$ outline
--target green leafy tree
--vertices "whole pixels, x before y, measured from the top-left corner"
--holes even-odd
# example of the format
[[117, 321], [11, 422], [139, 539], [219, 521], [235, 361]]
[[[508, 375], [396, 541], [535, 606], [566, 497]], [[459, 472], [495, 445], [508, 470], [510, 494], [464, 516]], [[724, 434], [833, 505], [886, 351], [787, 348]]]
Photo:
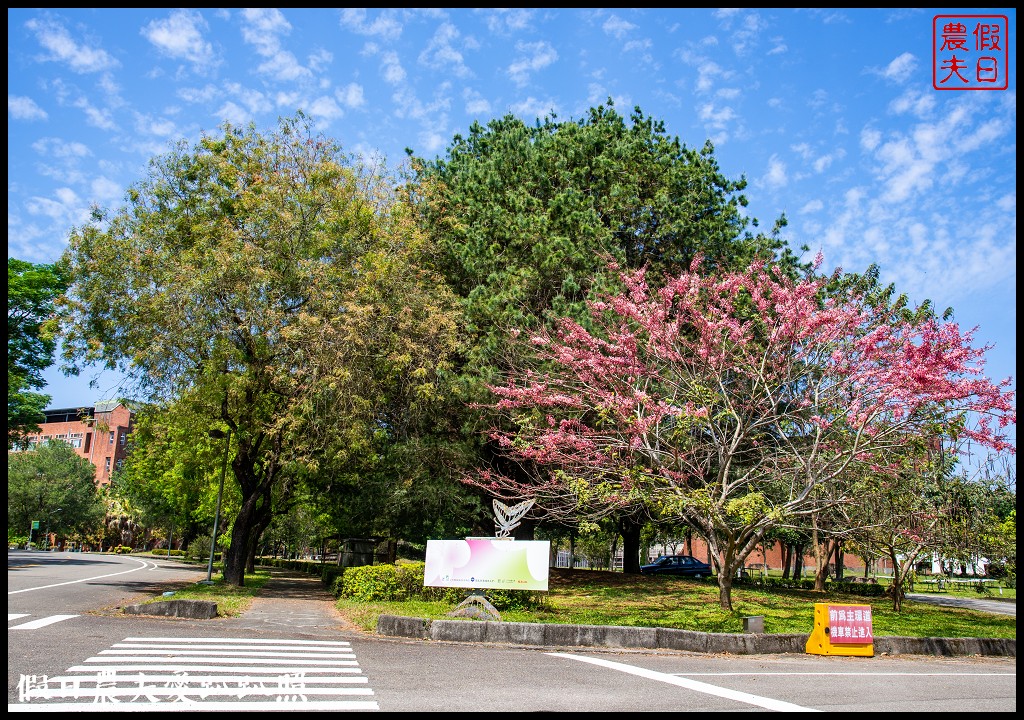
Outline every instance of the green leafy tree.
[[[175, 539], [185, 548], [197, 535], [210, 533], [214, 517], [225, 443], [208, 435], [208, 420], [184, 412], [179, 409], [152, 405], [140, 408], [135, 417], [133, 430], [129, 438], [129, 452], [123, 467], [113, 476], [109, 490], [110, 494], [122, 500], [122, 504], [136, 509], [140, 523], [150, 530], [162, 530], [169, 542]], [[238, 507], [230, 487], [221, 517], [227, 516]]]
[[336, 143], [318, 133], [301, 113], [267, 133], [225, 125], [222, 136], [209, 136], [152, 161], [149, 176], [128, 190], [127, 205], [111, 215], [97, 211], [93, 223], [73, 231], [66, 257], [72, 282], [62, 318], [69, 361], [103, 362], [137, 383], [132, 393], [206, 420], [209, 428], [231, 430], [230, 469], [239, 497], [224, 563], [225, 581], [241, 586], [259, 537], [302, 474], [315, 474], [341, 457], [367, 452], [376, 434], [400, 432], [402, 417], [388, 410], [426, 407], [444, 393], [438, 376], [454, 346], [455, 328], [444, 286], [420, 261], [430, 248], [387, 178], [353, 163]]
[[[474, 122], [466, 136], [456, 135], [444, 157], [430, 161], [414, 157], [414, 195], [422, 221], [437, 247], [437, 267], [461, 300], [466, 342], [458, 370], [465, 400], [480, 403], [488, 399], [486, 387], [517, 363], [517, 348], [508, 335], [513, 328], [527, 334], [560, 315], [588, 324], [586, 302], [619, 282], [610, 262], [626, 268], [647, 267], [652, 277], [679, 272], [701, 256], [701, 271], [744, 267], [753, 257], [772, 258], [792, 268], [798, 264], [776, 233], [786, 222], [781, 218], [769, 234], [755, 233], [757, 222], [744, 216], [746, 179], [730, 180], [720, 172], [711, 142], [696, 150], [667, 134], [663, 124], [636, 108], [627, 119], [609, 103], [590, 109], [581, 120], [560, 120], [552, 115], [530, 126], [511, 114], [482, 125]], [[627, 503], [615, 508], [624, 535], [625, 571], [639, 572], [639, 530], [650, 515], [643, 503]], [[519, 478], [524, 485], [537, 484], [538, 472], [530, 463], [504, 464], [494, 444], [481, 439], [476, 463]], [[525, 529], [544, 511], [554, 522], [565, 523], [572, 508], [558, 507], [539, 496], [536, 508], [522, 525]], [[478, 405], [463, 414], [466, 432], [473, 438], [496, 419]], [[595, 522], [607, 509], [576, 504], [581, 522]]]
[[19, 442], [28, 434], [39, 431], [38, 423], [44, 420], [43, 412], [51, 396], [33, 391], [45, 387], [46, 383], [42, 376], [43, 371], [54, 363], [55, 341], [52, 325], [55, 299], [67, 289], [66, 275], [59, 264], [38, 265], [9, 257], [8, 262], [8, 448]]
[[8, 453], [8, 529], [26, 533], [34, 520], [40, 523], [35, 539], [47, 532], [60, 536], [89, 534], [102, 524], [104, 507], [95, 485], [95, 468], [88, 460], [81, 457], [68, 444], [57, 441], [42, 443], [32, 451]]

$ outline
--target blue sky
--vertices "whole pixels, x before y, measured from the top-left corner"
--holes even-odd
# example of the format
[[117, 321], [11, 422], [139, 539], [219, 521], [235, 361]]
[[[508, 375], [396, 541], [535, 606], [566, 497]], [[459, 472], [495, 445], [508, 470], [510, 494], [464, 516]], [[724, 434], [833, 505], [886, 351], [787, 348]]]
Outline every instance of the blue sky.
[[[790, 222], [784, 234], [792, 246], [823, 252], [826, 266], [862, 272], [871, 262], [915, 302], [930, 299], [941, 309], [951, 305], [962, 328], [978, 327], [975, 344], [994, 344], [985, 373], [999, 379], [1016, 374], [1016, 52], [1009, 44], [1006, 90], [946, 91], [933, 88], [933, 65], [942, 68], [932, 41], [935, 15], [1006, 15], [1011, 44], [1016, 41], [1015, 9], [800, 10], [796, 9], [200, 9], [8, 9], [8, 254], [32, 262], [53, 262], [64, 249], [69, 229], [86, 221], [90, 206], [119, 207], [127, 185], [145, 176], [148, 160], [182, 138], [192, 141], [226, 121], [268, 127], [301, 108], [349, 150], [398, 166], [409, 147], [419, 156], [434, 157], [471, 124], [513, 113], [530, 122], [554, 110], [561, 119], [577, 118], [610, 97], [625, 116], [637, 105], [692, 148], [711, 140], [724, 175], [748, 179], [749, 214], [767, 228], [783, 212]], [[118, 396], [117, 376], [103, 374], [96, 388], [88, 387], [89, 374], [66, 380], [54, 368], [47, 375], [53, 408], [81, 406]]]

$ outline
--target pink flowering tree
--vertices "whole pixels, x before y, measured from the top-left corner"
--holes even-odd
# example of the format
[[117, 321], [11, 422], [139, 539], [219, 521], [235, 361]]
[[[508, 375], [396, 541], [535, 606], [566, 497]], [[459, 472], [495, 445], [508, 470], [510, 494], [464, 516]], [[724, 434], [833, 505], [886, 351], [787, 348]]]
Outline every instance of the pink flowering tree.
[[911, 321], [850, 291], [826, 292], [826, 279], [812, 276], [791, 281], [769, 265], [755, 264], [744, 271], [704, 278], [692, 270], [652, 288], [643, 271], [622, 274], [625, 291], [592, 304], [589, 327], [564, 318], [553, 331], [520, 338], [534, 347], [533, 364], [515, 369], [504, 385], [491, 387], [504, 422], [490, 432], [509, 460], [535, 468], [538, 484], [523, 486], [501, 472], [485, 471], [470, 481], [504, 497], [536, 497], [540, 506], [582, 509], [589, 513], [641, 506], [655, 516], [683, 521], [696, 529], [708, 542], [718, 577], [721, 608], [731, 610], [731, 583], [750, 553], [772, 527], [795, 524], [824, 509], [858, 501], [863, 477], [896, 477], [906, 466], [915, 438], [934, 436], [936, 428], [997, 450], [1012, 449], [1005, 429], [1015, 422], [1014, 395], [1008, 380], [995, 384], [982, 375], [985, 348], [972, 348], [972, 333], [933, 318]]

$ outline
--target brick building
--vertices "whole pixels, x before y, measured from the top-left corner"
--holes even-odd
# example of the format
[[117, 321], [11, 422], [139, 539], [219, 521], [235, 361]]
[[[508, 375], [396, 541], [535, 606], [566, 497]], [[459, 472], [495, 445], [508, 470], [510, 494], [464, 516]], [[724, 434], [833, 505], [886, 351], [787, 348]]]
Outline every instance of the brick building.
[[96, 484], [101, 487], [109, 484], [112, 473], [121, 466], [126, 456], [127, 438], [132, 428], [133, 414], [130, 408], [118, 401], [96, 403], [95, 407], [55, 409], [44, 410], [45, 420], [39, 424], [40, 432], [27, 437], [24, 447], [29, 450], [41, 443], [51, 440], [58, 440], [68, 443], [79, 456], [89, 460], [96, 468]]

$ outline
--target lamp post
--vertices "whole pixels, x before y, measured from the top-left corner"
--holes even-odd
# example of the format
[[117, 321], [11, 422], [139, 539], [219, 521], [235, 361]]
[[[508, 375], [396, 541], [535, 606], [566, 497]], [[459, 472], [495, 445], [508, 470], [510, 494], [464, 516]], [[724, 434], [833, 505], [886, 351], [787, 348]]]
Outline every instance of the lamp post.
[[221, 477], [218, 492], [215, 519], [212, 535], [207, 577], [206, 580], [207, 585], [212, 583], [212, 574], [216, 543], [218, 533], [221, 504], [230, 447], [230, 435], [231, 433], [230, 426], [226, 434], [222, 430], [213, 429], [208, 432], [209, 436], [214, 439], [225, 438], [225, 447]]

